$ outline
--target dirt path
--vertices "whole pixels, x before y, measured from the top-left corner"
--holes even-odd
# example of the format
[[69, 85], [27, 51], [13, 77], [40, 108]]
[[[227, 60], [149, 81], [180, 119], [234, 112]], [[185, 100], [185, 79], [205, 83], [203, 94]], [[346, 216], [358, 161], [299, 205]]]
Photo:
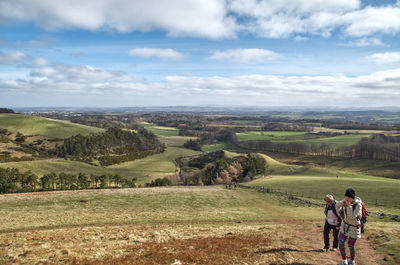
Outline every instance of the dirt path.
[[[370, 241], [363, 237], [356, 242], [356, 263], [361, 265], [378, 264], [382, 263], [382, 257], [376, 254], [374, 250]], [[334, 265], [339, 263], [341, 259], [339, 249], [335, 252], [330, 251], [325, 253], [321, 252], [315, 254], [317, 255], [312, 255], [314, 262], [309, 264], [319, 264]], [[321, 249], [323, 245], [323, 241], [322, 234], [317, 228], [313, 228], [310, 234], [305, 238], [305, 242], [309, 242], [310, 246], [311, 244], [313, 248]], [[346, 243], [346, 252], [349, 256], [349, 251]]]

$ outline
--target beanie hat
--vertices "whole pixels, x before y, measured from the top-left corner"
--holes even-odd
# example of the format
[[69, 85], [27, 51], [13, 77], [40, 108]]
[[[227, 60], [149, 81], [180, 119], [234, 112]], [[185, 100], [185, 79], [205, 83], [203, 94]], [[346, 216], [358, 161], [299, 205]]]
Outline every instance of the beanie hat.
[[350, 198], [355, 199], [355, 191], [352, 189], [350, 188], [346, 190], [345, 195], [345, 196]]

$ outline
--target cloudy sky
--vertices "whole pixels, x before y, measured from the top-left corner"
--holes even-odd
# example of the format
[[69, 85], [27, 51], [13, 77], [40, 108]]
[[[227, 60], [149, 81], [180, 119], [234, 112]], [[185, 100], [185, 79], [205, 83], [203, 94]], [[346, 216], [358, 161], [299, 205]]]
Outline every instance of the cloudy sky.
[[99, 107], [196, 105], [243, 106], [366, 107], [376, 108], [400, 105], [400, 0], [186, 0], [0, 0], [0, 106], [14, 107], [35, 106], [78, 106]]

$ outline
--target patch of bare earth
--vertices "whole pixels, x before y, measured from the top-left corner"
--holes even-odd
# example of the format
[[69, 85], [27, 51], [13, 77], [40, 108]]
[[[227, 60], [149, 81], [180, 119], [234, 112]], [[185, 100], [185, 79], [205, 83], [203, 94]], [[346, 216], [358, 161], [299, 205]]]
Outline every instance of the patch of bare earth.
[[[338, 252], [321, 253], [322, 244], [322, 233], [315, 223], [295, 223], [282, 220], [278, 222], [209, 223], [150, 224], [129, 224], [109, 226], [75, 227], [7, 233], [0, 234], [0, 254], [4, 257], [0, 260], [2, 264], [110, 264], [293, 264], [320, 264], [329, 265], [338, 264], [340, 257]], [[358, 252], [357, 263], [362, 265], [379, 264], [382, 258], [376, 255], [368, 240], [362, 239], [357, 242]]]

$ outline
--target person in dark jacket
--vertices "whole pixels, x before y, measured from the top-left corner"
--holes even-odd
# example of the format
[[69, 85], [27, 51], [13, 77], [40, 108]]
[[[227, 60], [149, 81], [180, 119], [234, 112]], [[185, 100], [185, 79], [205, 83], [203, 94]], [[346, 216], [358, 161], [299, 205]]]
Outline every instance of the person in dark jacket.
[[326, 219], [325, 217], [324, 233], [323, 231], [324, 237], [324, 246], [323, 251], [325, 252], [329, 250], [330, 242], [330, 241], [329, 237], [331, 229], [333, 232], [333, 238], [332, 251], [336, 251], [338, 247], [338, 236], [340, 225], [341, 219], [338, 214], [335, 206], [336, 206], [337, 201], [335, 200], [334, 199], [332, 195], [329, 194], [325, 196], [326, 207], [325, 205], [325, 213]]

